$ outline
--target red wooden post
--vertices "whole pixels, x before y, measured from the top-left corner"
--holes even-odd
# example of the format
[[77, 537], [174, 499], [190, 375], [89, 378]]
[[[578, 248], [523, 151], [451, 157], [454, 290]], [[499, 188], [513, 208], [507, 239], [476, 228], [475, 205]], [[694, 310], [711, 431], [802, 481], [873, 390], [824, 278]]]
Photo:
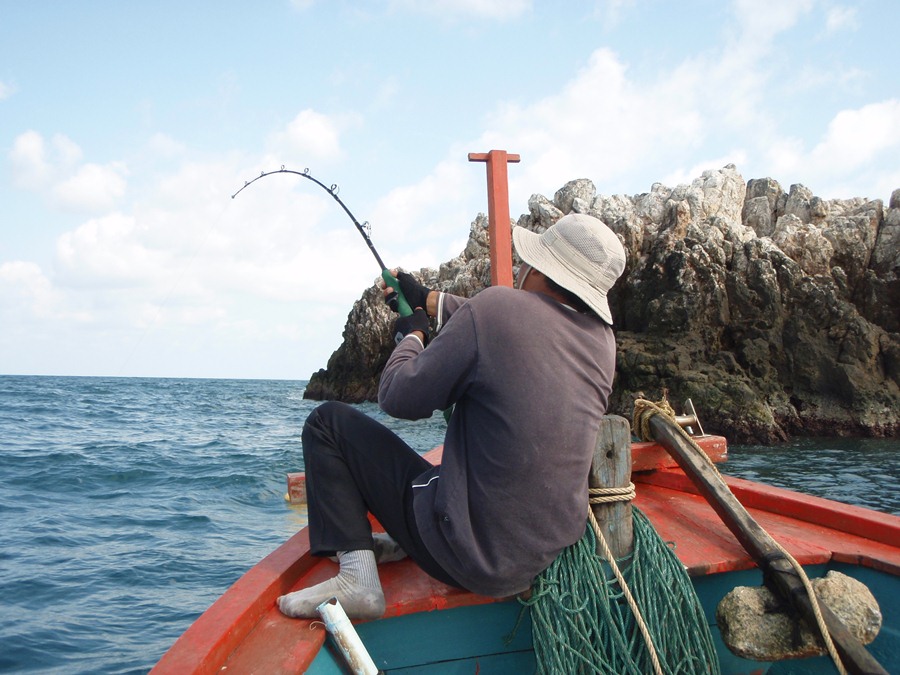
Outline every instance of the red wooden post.
[[520, 162], [520, 155], [510, 154], [502, 150], [492, 150], [487, 153], [468, 153], [469, 162], [487, 162], [488, 205], [491, 275], [491, 285], [513, 287], [512, 262], [512, 255], [507, 164]]

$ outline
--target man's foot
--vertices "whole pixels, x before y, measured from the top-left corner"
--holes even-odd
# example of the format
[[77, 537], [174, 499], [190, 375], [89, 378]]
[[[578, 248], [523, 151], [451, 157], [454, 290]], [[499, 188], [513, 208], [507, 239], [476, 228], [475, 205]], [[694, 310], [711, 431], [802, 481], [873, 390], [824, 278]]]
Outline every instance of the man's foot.
[[317, 606], [333, 597], [337, 598], [349, 618], [354, 619], [373, 619], [381, 617], [385, 610], [385, 600], [378, 575], [373, 552], [368, 550], [361, 551], [339, 552], [338, 556], [341, 567], [339, 574], [335, 577], [310, 588], [302, 589], [278, 598], [277, 603], [280, 611], [285, 615], [296, 618], [318, 618]]

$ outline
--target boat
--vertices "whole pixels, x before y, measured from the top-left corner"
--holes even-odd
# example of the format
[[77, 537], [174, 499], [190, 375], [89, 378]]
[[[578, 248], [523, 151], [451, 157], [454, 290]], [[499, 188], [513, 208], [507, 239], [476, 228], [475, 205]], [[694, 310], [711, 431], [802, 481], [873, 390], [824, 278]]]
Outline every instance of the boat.
[[[274, 604], [278, 596], [325, 580], [338, 572], [336, 563], [310, 555], [308, 534], [305, 527], [248, 571], [187, 629], [150, 672], [156, 675], [275, 673], [342, 673], [342, 655], [331, 647], [323, 623], [284, 617]], [[521, 605], [514, 599], [497, 600], [449, 587], [429, 577], [408, 559], [381, 565], [379, 570], [386, 597], [386, 613], [383, 619], [356, 624], [356, 631], [376, 665], [386, 673], [533, 673], [534, 655], [528, 622], [521, 624], [511, 642], [506, 641], [519, 619]], [[760, 525], [791, 552], [812, 578], [835, 569], [865, 583], [879, 602], [884, 626], [868, 650], [890, 673], [900, 670], [900, 609], [896, 602], [900, 588], [900, 517], [728, 476], [727, 485]], [[765, 663], [734, 656], [720, 639], [715, 619], [716, 604], [733, 586], [760, 586], [763, 574], [692, 482], [660, 444], [632, 443], [632, 480], [636, 487], [635, 505], [644, 512], [664, 540], [674, 544], [676, 554], [687, 569], [711, 627], [723, 674], [775, 674], [787, 672], [835, 672], [826, 657], [804, 660], [803, 670], [789, 670], [800, 662]], [[727, 459], [727, 444], [721, 436], [705, 436], [695, 440], [711, 459], [719, 464]], [[425, 455], [433, 462], [440, 462], [441, 447]]]
[[[338, 573], [335, 562], [310, 555], [308, 531], [304, 528], [250, 569], [184, 632], [150, 672], [155, 675], [278, 673], [345, 673], [348, 666], [321, 621], [291, 619], [281, 614], [274, 603], [279, 596], [323, 581]], [[428, 576], [408, 559], [379, 566], [387, 609], [382, 619], [355, 623], [355, 631], [378, 670], [387, 673], [534, 673], [536, 661], [529, 615], [516, 598], [489, 598], [444, 585]], [[694, 470], [675, 456], [671, 443], [657, 437], [657, 442], [631, 442], [631, 480], [635, 486], [634, 505], [643, 512], [686, 569], [710, 627], [722, 674], [735, 675], [835, 672], [827, 655], [796, 661], [754, 661], [734, 655], [724, 643], [715, 621], [718, 602], [736, 586], [761, 586], [764, 574]], [[811, 578], [835, 570], [865, 583], [879, 604], [883, 622], [879, 635], [867, 647], [867, 654], [889, 672], [900, 672], [900, 521], [900, 517], [724, 475], [718, 479], [750, 518], [791, 554]], [[519, 159], [499, 150], [469, 159], [490, 163], [488, 190], [492, 217], [509, 222], [508, 211], [504, 214], [506, 162]], [[726, 438], [701, 433], [692, 440], [712, 463], [723, 465], [727, 459]], [[490, 235], [493, 249], [504, 240], [492, 221]], [[440, 463], [441, 447], [425, 455], [433, 463]]]

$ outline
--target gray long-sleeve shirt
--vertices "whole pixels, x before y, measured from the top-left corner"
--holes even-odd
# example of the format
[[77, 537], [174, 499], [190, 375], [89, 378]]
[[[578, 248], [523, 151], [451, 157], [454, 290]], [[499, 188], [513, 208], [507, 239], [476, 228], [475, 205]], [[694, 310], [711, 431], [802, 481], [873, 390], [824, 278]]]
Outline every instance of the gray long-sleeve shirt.
[[417, 339], [408, 337], [396, 347], [383, 372], [379, 390], [379, 405], [391, 416], [418, 420], [456, 403], [445, 438], [442, 464], [422, 475], [415, 483], [415, 511], [418, 528], [431, 554], [459, 582], [473, 592], [500, 597], [524, 591], [561, 551], [584, 534], [588, 505], [588, 475], [600, 420], [606, 409], [614, 375], [615, 343], [612, 329], [598, 318], [580, 314], [543, 294], [492, 286], [469, 300], [446, 295], [442, 299], [444, 326], [425, 350]]

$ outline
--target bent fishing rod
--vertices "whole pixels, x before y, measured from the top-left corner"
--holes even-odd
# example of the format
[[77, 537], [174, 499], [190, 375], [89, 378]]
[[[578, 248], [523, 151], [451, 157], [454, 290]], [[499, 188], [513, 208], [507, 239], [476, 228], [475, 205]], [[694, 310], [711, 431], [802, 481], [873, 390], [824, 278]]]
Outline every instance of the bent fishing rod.
[[262, 173], [250, 181], [245, 181], [244, 185], [231, 196], [233, 200], [238, 194], [255, 182], [267, 176], [280, 173], [293, 174], [311, 181], [331, 195], [349, 217], [364, 240], [380, 266], [382, 279], [396, 294], [396, 307], [391, 306], [402, 316], [410, 316], [413, 312], [401, 291], [398, 279], [392, 275], [375, 248], [368, 231], [368, 223], [361, 224], [338, 195], [339, 189], [336, 183], [329, 187], [309, 174], [308, 168], [302, 172], [286, 169], [283, 164], [280, 169]]

